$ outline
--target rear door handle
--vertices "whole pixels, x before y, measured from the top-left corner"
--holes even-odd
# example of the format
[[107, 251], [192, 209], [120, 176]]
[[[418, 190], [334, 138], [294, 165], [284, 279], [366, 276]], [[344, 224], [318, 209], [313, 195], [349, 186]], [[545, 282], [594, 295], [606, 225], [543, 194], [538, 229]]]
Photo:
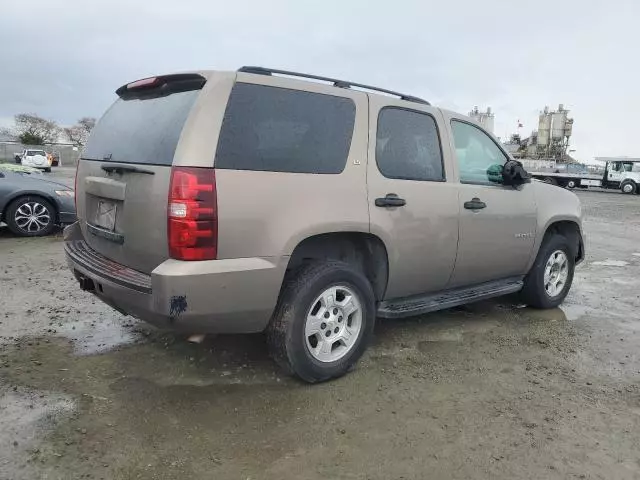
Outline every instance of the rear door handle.
[[406, 201], [393, 193], [389, 193], [384, 197], [375, 199], [375, 205], [378, 207], [400, 207], [406, 205]]
[[476, 197], [469, 201], [465, 202], [464, 204], [464, 208], [466, 209], [473, 210], [477, 210], [484, 209], [487, 205], [478, 198]]

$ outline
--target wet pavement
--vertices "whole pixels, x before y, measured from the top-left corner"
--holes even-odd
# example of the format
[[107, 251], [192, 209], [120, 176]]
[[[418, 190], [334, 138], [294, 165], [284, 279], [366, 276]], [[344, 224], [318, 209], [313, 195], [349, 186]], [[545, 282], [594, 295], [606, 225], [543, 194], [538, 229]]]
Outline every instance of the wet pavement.
[[545, 312], [522, 307], [514, 297], [377, 325], [374, 343], [352, 373], [335, 381], [312, 387], [282, 375], [268, 358], [262, 335], [213, 337], [196, 346], [181, 336], [160, 332], [112, 310], [78, 289], [64, 262], [61, 237], [19, 240], [0, 228], [0, 479], [68, 478], [143, 479], [306, 479], [541, 478], [640, 479], [640, 220], [640, 197], [611, 193], [579, 191], [586, 217], [587, 259], [577, 270], [573, 288], [563, 307]]

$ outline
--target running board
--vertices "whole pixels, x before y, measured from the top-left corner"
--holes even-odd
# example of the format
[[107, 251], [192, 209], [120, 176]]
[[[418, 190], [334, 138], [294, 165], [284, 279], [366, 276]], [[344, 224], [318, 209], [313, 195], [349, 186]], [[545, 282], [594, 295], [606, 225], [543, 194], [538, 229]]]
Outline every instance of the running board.
[[438, 293], [408, 297], [392, 300], [384, 301], [379, 304], [377, 313], [378, 317], [391, 319], [417, 315], [450, 308], [474, 302], [517, 292], [523, 288], [523, 277], [515, 277], [507, 279], [484, 283], [470, 287], [458, 288]]

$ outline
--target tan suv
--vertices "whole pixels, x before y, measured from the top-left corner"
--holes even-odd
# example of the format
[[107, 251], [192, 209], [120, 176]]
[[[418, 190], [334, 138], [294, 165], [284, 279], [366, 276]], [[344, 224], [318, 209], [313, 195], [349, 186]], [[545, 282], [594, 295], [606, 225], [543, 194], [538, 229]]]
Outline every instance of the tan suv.
[[395, 318], [414, 315], [520, 291], [525, 302], [537, 308], [552, 308], [563, 301], [571, 285], [575, 265], [584, 257], [580, 202], [572, 192], [529, 179], [520, 164], [510, 159], [495, 138], [465, 116], [431, 106], [427, 101], [386, 90], [323, 77], [245, 66], [236, 72], [203, 71], [146, 78], [117, 89], [118, 99], [97, 124], [78, 164], [76, 184], [78, 222], [65, 230], [65, 248], [70, 267], [83, 287], [119, 311], [167, 328], [196, 333], [267, 332], [269, 348], [280, 365], [308, 382], [322, 381], [345, 373], [361, 356], [371, 337], [376, 317]]

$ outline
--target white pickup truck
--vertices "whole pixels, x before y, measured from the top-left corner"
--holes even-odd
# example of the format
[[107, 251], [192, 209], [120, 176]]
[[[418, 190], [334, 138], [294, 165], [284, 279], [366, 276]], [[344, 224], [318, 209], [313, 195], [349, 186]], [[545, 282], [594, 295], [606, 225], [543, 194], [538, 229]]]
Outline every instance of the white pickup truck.
[[568, 168], [564, 171], [553, 167], [547, 171], [529, 171], [532, 177], [548, 183], [571, 189], [576, 187], [581, 188], [596, 187], [608, 189], [619, 189], [626, 194], [640, 194], [640, 158], [612, 157], [596, 157], [596, 160], [605, 162], [606, 167], [603, 174], [597, 174], [591, 173], [586, 170], [582, 171]]
[[51, 161], [45, 150], [25, 149], [19, 156], [22, 162], [20, 162], [23, 166], [27, 166], [35, 168], [42, 169], [46, 172], [51, 172]]

